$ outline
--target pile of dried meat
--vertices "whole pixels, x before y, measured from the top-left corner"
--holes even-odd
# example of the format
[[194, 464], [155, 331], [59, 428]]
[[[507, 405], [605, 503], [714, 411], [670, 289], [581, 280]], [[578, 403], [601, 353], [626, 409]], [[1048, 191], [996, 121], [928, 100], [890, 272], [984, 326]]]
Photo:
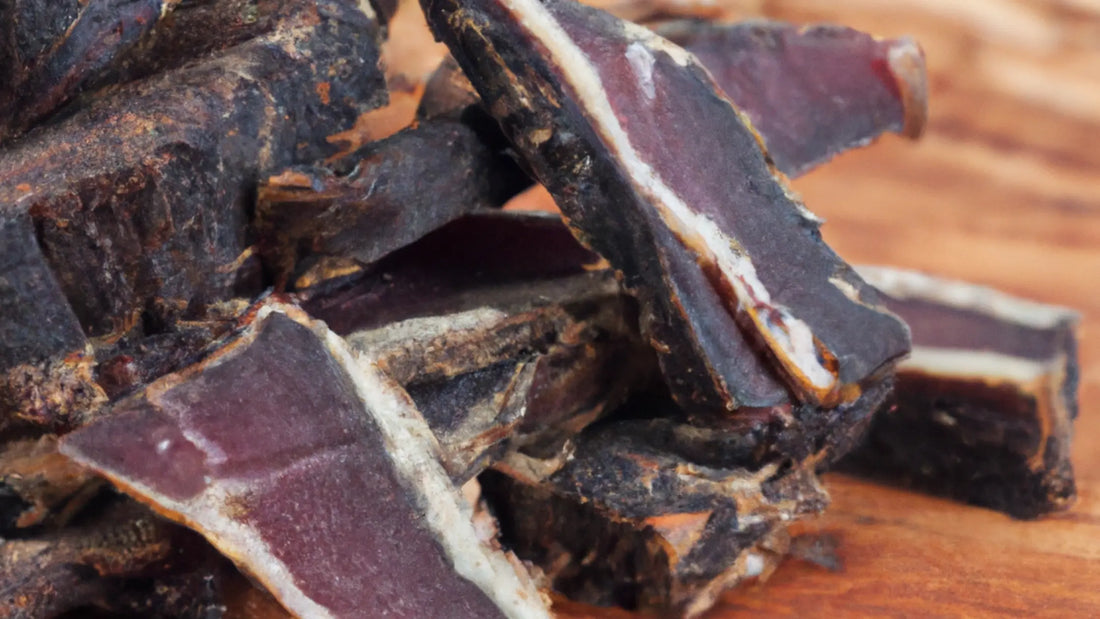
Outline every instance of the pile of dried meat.
[[[816, 219], [786, 181], [886, 132], [918, 137], [927, 114], [923, 55], [911, 39], [878, 39], [844, 27], [648, 19], [642, 26], [569, 0], [421, 0], [428, 26], [447, 48], [432, 75], [409, 80], [390, 19], [417, 6], [345, 0], [13, 0], [0, 5], [0, 612], [10, 617], [85, 616], [546, 617], [557, 599], [684, 616], [699, 616], [730, 586], [767, 576], [789, 552], [791, 522], [820, 513], [829, 501], [817, 475], [832, 465], [1029, 518], [1066, 506], [1075, 493], [1068, 448], [1076, 409], [1075, 313], [970, 285], [889, 267], [851, 267], [823, 242]], [[562, 216], [500, 208], [537, 182], [550, 192]], [[411, 100], [416, 108], [393, 132], [374, 125]]]

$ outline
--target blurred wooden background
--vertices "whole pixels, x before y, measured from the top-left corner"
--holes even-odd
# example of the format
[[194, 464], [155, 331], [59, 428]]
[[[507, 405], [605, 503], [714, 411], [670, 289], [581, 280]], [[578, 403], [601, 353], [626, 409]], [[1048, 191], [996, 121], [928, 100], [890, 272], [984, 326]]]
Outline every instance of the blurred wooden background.
[[[827, 219], [824, 236], [850, 262], [904, 266], [987, 284], [1016, 294], [1076, 308], [1082, 312], [1080, 412], [1074, 449], [1080, 499], [1071, 511], [1036, 522], [1018, 522], [996, 513], [833, 475], [826, 477], [834, 503], [824, 518], [802, 526], [803, 531], [836, 535], [844, 569], [834, 573], [791, 558], [764, 585], [746, 587], [726, 595], [709, 617], [723, 619], [748, 615], [765, 617], [1100, 616], [1100, 40], [1100, 0], [586, 0], [624, 15], [653, 13], [702, 13], [731, 20], [763, 16], [800, 23], [837, 22], [883, 36], [912, 35], [926, 51], [931, 87], [930, 126], [917, 144], [890, 135], [870, 148], [849, 153], [794, 183], [811, 209]], [[363, 139], [381, 137], [407, 124], [417, 99], [414, 85], [433, 69], [443, 48], [431, 44], [416, 8], [404, 0], [387, 49], [397, 105], [362, 124]], [[402, 82], [408, 84], [408, 106], [400, 106]]]

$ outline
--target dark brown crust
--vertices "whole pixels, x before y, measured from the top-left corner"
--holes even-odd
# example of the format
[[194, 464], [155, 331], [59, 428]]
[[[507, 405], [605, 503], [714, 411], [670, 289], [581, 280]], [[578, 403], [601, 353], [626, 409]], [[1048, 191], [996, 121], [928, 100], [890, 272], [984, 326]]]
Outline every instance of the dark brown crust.
[[447, 55], [427, 81], [417, 112], [417, 118], [427, 119], [459, 116], [467, 107], [480, 106], [481, 101], [475, 89], [452, 56]]
[[[23, 2], [13, 2], [5, 19], [11, 20], [15, 31], [11, 83], [0, 95], [0, 141], [20, 134], [52, 114], [78, 95], [129, 82], [172, 69], [270, 32], [283, 20], [304, 5], [300, 0], [202, 0], [181, 3], [176, 0], [90, 0], [71, 12], [61, 11], [47, 18], [50, 27], [35, 20], [33, 15], [42, 10]], [[45, 40], [45, 47], [22, 31], [35, 26], [43, 30], [38, 36]], [[64, 7], [65, 2], [50, 2]]]
[[[120, 401], [105, 419], [66, 436], [65, 453], [108, 474], [137, 497], [158, 506], [166, 516], [197, 528], [244, 569], [265, 577], [265, 584], [286, 592], [288, 584], [273, 576], [268, 561], [279, 560], [289, 571], [291, 581], [309, 601], [338, 616], [352, 614], [365, 605], [399, 616], [422, 616], [424, 610], [447, 606], [460, 616], [499, 616], [499, 612], [482, 591], [455, 572], [434, 528], [424, 523], [420, 496], [406, 486], [383, 443], [380, 416], [360, 400], [354, 380], [323, 338], [297, 319], [275, 311], [260, 317], [207, 361], [179, 375], [167, 376], [136, 396]], [[220, 504], [213, 508], [197, 496], [211, 487], [220, 488]], [[256, 538], [250, 543], [222, 523], [228, 518]], [[249, 554], [258, 542], [266, 555]], [[119, 440], [118, 431], [127, 427], [127, 440]], [[325, 519], [314, 518], [317, 509], [325, 510]], [[420, 577], [433, 585], [419, 588]]]
[[[787, 521], [822, 510], [828, 501], [812, 474], [800, 469], [782, 474], [707, 467], [661, 449], [653, 443], [662, 436], [644, 425], [614, 422], [588, 430], [579, 437], [568, 461], [546, 477], [531, 476], [514, 467], [521, 461], [509, 460], [481, 477], [485, 494], [501, 523], [501, 541], [544, 571], [557, 591], [577, 601], [668, 614], [693, 616], [706, 609], [721, 590], [760, 573], [777, 560], [768, 544], [782, 540]], [[749, 571], [747, 563], [759, 561], [757, 569]]]
[[894, 381], [888, 380], [872, 386], [855, 402], [832, 409], [819, 409], [805, 405], [752, 409], [739, 409], [736, 415], [693, 414], [685, 416], [658, 396], [647, 395], [646, 405], [635, 408], [642, 418], [629, 422], [650, 437], [656, 447], [666, 452], [704, 465], [721, 468], [745, 468], [757, 470], [770, 463], [785, 463], [796, 466], [807, 465], [823, 472], [861, 443], [873, 419], [889, 403]]
[[54, 434], [40, 437], [8, 441], [0, 453], [0, 536], [9, 537], [15, 530], [44, 525], [52, 527], [63, 526], [91, 499], [101, 484], [89, 472], [78, 467], [57, 452], [57, 438]]
[[14, 411], [24, 419], [45, 421], [54, 418], [66, 425], [79, 417], [83, 410], [103, 400], [103, 395], [91, 380], [92, 359], [88, 358], [89, 345], [74, 314], [43, 257], [35, 236], [31, 217], [23, 213], [0, 221], [0, 271], [5, 275], [0, 281], [0, 409], [0, 428], [11, 421], [7, 411]]
[[[5, 94], [0, 95], [0, 144], [13, 135], [17, 135], [71, 98], [87, 82], [109, 67], [115, 58], [151, 31], [165, 8], [163, 0], [91, 0], [82, 4], [73, 20], [48, 49], [34, 57], [25, 57], [12, 68], [17, 78], [1, 90]], [[20, 15], [4, 15], [0, 10], [0, 18], [19, 19]]]
[[104, 497], [73, 526], [32, 539], [6, 541], [0, 545], [0, 614], [11, 619], [29, 619], [58, 616], [68, 611], [90, 613], [93, 607], [105, 612], [147, 614], [154, 609], [163, 616], [207, 616], [194, 613], [217, 610], [216, 577], [224, 573], [224, 561], [196, 535], [161, 519], [131, 501], [117, 497]]
[[1015, 388], [902, 371], [898, 375], [894, 406], [875, 417], [866, 441], [839, 465], [841, 470], [1001, 511], [1017, 518], [1029, 519], [1069, 507], [1075, 497], [1075, 480], [1069, 456], [1068, 437], [1045, 434], [1037, 398], [1046, 397]]
[[277, 270], [277, 277], [287, 277], [301, 256], [338, 256], [369, 265], [386, 254], [409, 243], [463, 214], [498, 207], [530, 182], [511, 160], [482, 142], [474, 131], [458, 121], [429, 121], [369, 145], [333, 164], [337, 171], [326, 167], [290, 169], [261, 183], [257, 209], [257, 229], [268, 266]]
[[[67, 423], [68, 410], [95, 402], [82, 394], [98, 390], [87, 382], [88, 367], [56, 377], [53, 368], [83, 351], [68, 316], [75, 316], [87, 336], [112, 338], [132, 331], [140, 322], [161, 333], [180, 320], [201, 318], [210, 303], [242, 294], [252, 296], [261, 290], [255, 262], [247, 260], [249, 209], [258, 175], [315, 152], [317, 144], [362, 108], [385, 100], [382, 74], [377, 66], [376, 24], [343, 2], [298, 3], [269, 35], [255, 38], [201, 62], [117, 89], [92, 101], [64, 122], [35, 131], [0, 153], [0, 218], [6, 243], [19, 241], [22, 279], [4, 293], [0, 306], [22, 308], [0, 316], [0, 332], [32, 333], [36, 341], [21, 360], [4, 351], [4, 365], [36, 364], [28, 376], [44, 376], [19, 389], [42, 388], [47, 403], [37, 415], [45, 422]], [[22, 406], [19, 392], [7, 399], [3, 417]], [[330, 100], [321, 102], [316, 86], [328, 83]], [[73, 384], [78, 395], [65, 395], [55, 386]]]

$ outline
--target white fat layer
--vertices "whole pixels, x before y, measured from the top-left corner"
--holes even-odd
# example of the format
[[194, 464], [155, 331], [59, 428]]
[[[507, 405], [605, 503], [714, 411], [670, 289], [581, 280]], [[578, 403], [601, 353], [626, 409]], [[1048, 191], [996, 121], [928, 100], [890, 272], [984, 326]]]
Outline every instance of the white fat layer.
[[1056, 365], [992, 352], [918, 346], [913, 348], [910, 357], [899, 365], [899, 371], [914, 370], [924, 373], [985, 380], [998, 379], [1010, 382], [1024, 383], [1033, 381], [1054, 370]]
[[382, 372], [370, 357], [364, 355], [357, 358], [344, 340], [321, 325], [314, 329], [347, 370], [369, 415], [374, 419], [383, 435], [391, 462], [406, 488], [417, 493], [420, 506], [424, 511], [424, 523], [432, 529], [458, 574], [476, 585], [510, 618], [549, 618], [549, 614], [537, 589], [525, 574], [520, 574], [503, 553], [492, 549], [480, 542], [471, 507], [460, 495], [442, 466], [435, 437], [405, 391]]
[[[645, 193], [655, 200], [676, 234], [683, 239], [698, 234], [734, 290], [741, 311], [751, 310], [755, 306], [771, 304], [770, 294], [757, 277], [751, 260], [734, 249], [732, 243], [706, 215], [695, 212], [663, 181], [657, 171], [642, 159], [617, 118], [596, 70], [589, 59], [538, 0], [501, 0], [505, 7], [519, 17], [518, 21], [543, 45], [578, 96], [609, 147], [627, 169], [633, 182]], [[817, 388], [829, 389], [837, 379], [819, 361], [810, 328], [784, 308], [775, 307], [783, 317], [783, 325], [769, 324], [750, 312], [758, 327], [767, 332], [780, 357], [793, 365]], [[664, 39], [624, 25], [627, 32], [668, 54], [682, 66], [694, 62], [692, 56], [670, 44], [660, 44]]]
[[1075, 322], [1080, 317], [1075, 311], [1061, 306], [1044, 304], [1010, 295], [988, 287], [951, 279], [937, 277], [911, 270], [879, 266], [858, 266], [856, 270], [868, 283], [890, 296], [901, 300], [914, 299], [937, 303], [954, 308], [979, 312], [1000, 320], [1038, 329], [1049, 329], [1066, 322]]
[[232, 491], [216, 481], [208, 483], [203, 492], [186, 501], [171, 499], [146, 484], [138, 482], [121, 471], [106, 467], [94, 457], [75, 450], [69, 443], [62, 443], [60, 452], [80, 464], [97, 471], [130, 493], [155, 503], [158, 508], [176, 516], [183, 524], [200, 532], [225, 555], [244, 564], [244, 568], [275, 596], [287, 610], [301, 617], [331, 618], [333, 614], [310, 598], [295, 584], [295, 578], [285, 563], [278, 559], [264, 540], [254, 530], [234, 520], [230, 510]]
[[629, 45], [625, 54], [631, 68], [638, 80], [647, 99], [652, 101], [655, 97], [655, 86], [653, 78], [653, 71], [655, 63], [655, 59], [646, 47], [637, 41]]
[[358, 332], [349, 335], [346, 340], [355, 350], [372, 351], [389, 349], [397, 344], [405, 345], [413, 341], [428, 341], [460, 331], [483, 329], [498, 323], [508, 318], [508, 313], [489, 307], [482, 307], [443, 316], [430, 316], [407, 319], [381, 328]]
[[[464, 502], [442, 468], [434, 436], [401, 387], [386, 378], [372, 363], [357, 361], [343, 340], [318, 321], [311, 320], [298, 308], [271, 303], [259, 309], [250, 329], [253, 336], [271, 313], [280, 312], [307, 326], [323, 341], [351, 378], [366, 409], [381, 430], [395, 468], [407, 487], [417, 489], [426, 512], [425, 522], [435, 531], [458, 574], [481, 588], [509, 617], [549, 617], [538, 591], [528, 579], [521, 576], [504, 555], [479, 542], [470, 506]], [[182, 523], [200, 532], [225, 555], [243, 563], [243, 567], [277, 598], [286, 609], [297, 616], [324, 619], [334, 616], [296, 586], [295, 576], [257, 532], [233, 519], [233, 499], [248, 488], [232, 480], [207, 480], [207, 488], [190, 500], [178, 501], [165, 496], [155, 489], [128, 477], [123, 471], [107, 468], [90, 456], [64, 443], [60, 451], [80, 464], [98, 471], [123, 488], [156, 504], [158, 508], [177, 516]], [[209, 459], [211, 452], [201, 446], [210, 442], [195, 434], [186, 438], [204, 451]], [[232, 357], [244, 347], [237, 347], [224, 357]]]
[[743, 311], [759, 306], [767, 306], [774, 309], [781, 317], [782, 324], [776, 324], [762, 316], [756, 321], [759, 326], [767, 330], [770, 336], [815, 387], [828, 390], [835, 382], [835, 376], [818, 361], [813, 333], [807, 325], [795, 317], [786, 308], [772, 303], [769, 292], [758, 278], [752, 261], [740, 252], [735, 251], [714, 222], [701, 214], [696, 216], [696, 229], [710, 247], [724, 247], [727, 251], [714, 254], [721, 270], [732, 277], [732, 281], [737, 293], [739, 308]]
[[850, 300], [856, 303], [863, 304], [861, 303], [859, 290], [848, 281], [838, 276], [831, 276], [828, 281]]

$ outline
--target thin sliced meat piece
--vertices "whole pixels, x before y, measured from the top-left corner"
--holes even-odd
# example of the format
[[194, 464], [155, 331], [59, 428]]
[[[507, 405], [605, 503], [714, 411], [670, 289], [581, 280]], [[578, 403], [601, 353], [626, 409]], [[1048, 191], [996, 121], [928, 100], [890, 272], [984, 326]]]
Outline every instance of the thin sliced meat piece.
[[1075, 496], [1075, 478], [1070, 458], [1073, 421], [1077, 413], [1078, 370], [1075, 331], [1080, 316], [1072, 310], [1018, 298], [978, 285], [887, 267], [860, 267], [860, 272], [887, 296], [887, 306], [910, 324], [914, 344], [912, 356], [898, 366], [895, 406], [874, 417], [867, 441], [841, 464], [848, 470], [1006, 512], [1018, 518], [1032, 518], [1069, 507]]
[[642, 28], [572, 2], [521, 0], [424, 1], [429, 23], [448, 46], [522, 156], [553, 195], [577, 234], [625, 274], [625, 283], [642, 301], [645, 330], [662, 356], [663, 369], [682, 405], [709, 409], [775, 405], [790, 393], [802, 401], [827, 406], [856, 400], [864, 386], [881, 378], [909, 348], [905, 326], [877, 304], [877, 295], [822, 242], [815, 221], [774, 174], [755, 134], [691, 55]]

